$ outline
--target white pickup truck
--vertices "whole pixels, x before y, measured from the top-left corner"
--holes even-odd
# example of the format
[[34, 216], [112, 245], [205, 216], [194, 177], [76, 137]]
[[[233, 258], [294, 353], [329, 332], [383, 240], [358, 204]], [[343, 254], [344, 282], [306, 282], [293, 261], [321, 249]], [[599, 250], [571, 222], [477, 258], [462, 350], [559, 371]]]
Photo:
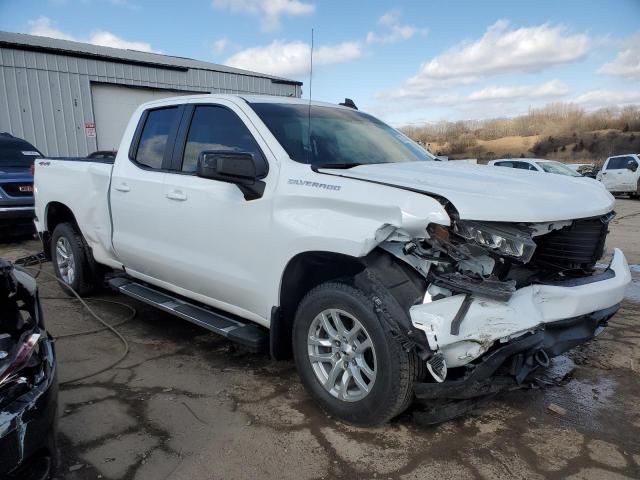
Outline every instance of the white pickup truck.
[[628, 154], [610, 157], [606, 160], [601, 171], [598, 173], [596, 178], [603, 183], [607, 190], [615, 194], [626, 193], [633, 197], [640, 197], [640, 154]]
[[614, 198], [596, 182], [516, 170], [436, 162], [431, 155], [395, 129], [353, 108], [279, 97], [204, 95], [160, 100], [142, 105], [131, 118], [115, 160], [39, 159], [36, 166], [36, 225], [59, 278], [84, 295], [106, 280], [113, 288], [255, 349], [268, 348], [277, 360], [293, 355], [303, 383], [320, 405], [337, 418], [359, 425], [380, 424], [403, 412], [413, 399], [464, 399], [492, 392], [507, 384], [516, 385], [551, 358], [596, 336], [619, 307], [631, 275], [622, 251], [615, 249], [608, 267], [598, 268], [614, 206]]

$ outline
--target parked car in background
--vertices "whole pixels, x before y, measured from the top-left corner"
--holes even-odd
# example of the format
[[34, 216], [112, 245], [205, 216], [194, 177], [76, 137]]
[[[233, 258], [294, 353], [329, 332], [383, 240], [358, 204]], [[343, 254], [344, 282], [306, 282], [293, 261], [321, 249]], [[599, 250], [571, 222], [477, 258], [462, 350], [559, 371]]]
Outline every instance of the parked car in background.
[[565, 165], [583, 176], [596, 179], [597, 169], [594, 163], [576, 163], [574, 164], [565, 164]]
[[488, 165], [533, 171], [563, 175], [574, 177], [580, 177], [584, 176], [567, 165], [557, 161], [541, 159], [517, 158], [515, 159], [499, 159], [488, 162]]
[[100, 151], [96, 151], [88, 155], [87, 158], [92, 159], [115, 159], [117, 152], [118, 151], [108, 150], [102, 150]]
[[0, 259], [0, 479], [49, 479], [53, 473], [56, 463], [57, 397], [58, 393], [56, 361], [53, 340], [45, 329], [35, 278], [13, 267], [8, 261]]
[[0, 235], [33, 228], [32, 222], [34, 214], [33, 179], [33, 165], [36, 158], [42, 157], [42, 153], [30, 143], [22, 139], [15, 137], [8, 133], [0, 133]]
[[606, 160], [601, 171], [597, 174], [597, 179], [601, 181], [607, 189], [614, 194], [627, 193], [636, 198], [640, 196], [640, 169], [638, 168], [640, 164], [640, 154], [628, 154], [610, 157]]

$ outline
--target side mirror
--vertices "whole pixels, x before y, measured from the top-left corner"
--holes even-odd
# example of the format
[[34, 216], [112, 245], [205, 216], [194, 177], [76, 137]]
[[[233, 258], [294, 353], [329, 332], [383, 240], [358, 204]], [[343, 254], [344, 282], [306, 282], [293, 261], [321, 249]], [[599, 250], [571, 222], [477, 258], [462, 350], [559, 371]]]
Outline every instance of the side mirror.
[[631, 172], [635, 172], [637, 170], [638, 166], [637, 162], [633, 160], [629, 160], [627, 164], [627, 169], [633, 171]]
[[265, 187], [265, 183], [259, 179], [266, 177], [267, 170], [266, 164], [262, 158], [256, 159], [252, 153], [244, 152], [220, 151], [202, 151], [198, 158], [197, 168], [196, 172], [197, 176], [236, 184], [244, 194], [246, 200], [253, 200], [262, 197]]

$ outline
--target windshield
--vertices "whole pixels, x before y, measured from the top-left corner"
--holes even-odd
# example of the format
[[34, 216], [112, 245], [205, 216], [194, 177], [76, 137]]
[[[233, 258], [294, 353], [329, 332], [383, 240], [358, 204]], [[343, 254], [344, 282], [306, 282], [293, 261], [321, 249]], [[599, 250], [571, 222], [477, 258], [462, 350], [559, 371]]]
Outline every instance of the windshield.
[[583, 176], [573, 170], [569, 167], [559, 162], [553, 161], [549, 161], [547, 162], [536, 162], [545, 172], [550, 173], [572, 176], [577, 177]]
[[362, 164], [372, 164], [434, 160], [430, 154], [399, 132], [371, 116], [354, 110], [320, 106], [312, 106], [309, 113], [309, 106], [300, 104], [252, 103], [252, 107], [293, 160], [316, 166], [324, 166], [347, 167]]
[[29, 168], [33, 163], [35, 158], [42, 156], [40, 152], [34, 147], [26, 141], [13, 137], [5, 137], [4, 135], [0, 135], [0, 167], [20, 167]]

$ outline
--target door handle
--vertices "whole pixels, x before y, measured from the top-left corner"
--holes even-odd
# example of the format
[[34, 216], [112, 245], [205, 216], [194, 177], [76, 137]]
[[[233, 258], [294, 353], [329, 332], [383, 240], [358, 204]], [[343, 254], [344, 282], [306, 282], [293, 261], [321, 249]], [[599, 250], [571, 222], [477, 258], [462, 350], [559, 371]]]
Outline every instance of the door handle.
[[179, 201], [183, 201], [187, 200], [187, 195], [185, 194], [181, 191], [172, 191], [168, 193], [167, 192], [166, 197], [169, 199]]
[[119, 191], [122, 192], [128, 192], [130, 191], [130, 187], [126, 183], [122, 183], [114, 186], [114, 189]]

